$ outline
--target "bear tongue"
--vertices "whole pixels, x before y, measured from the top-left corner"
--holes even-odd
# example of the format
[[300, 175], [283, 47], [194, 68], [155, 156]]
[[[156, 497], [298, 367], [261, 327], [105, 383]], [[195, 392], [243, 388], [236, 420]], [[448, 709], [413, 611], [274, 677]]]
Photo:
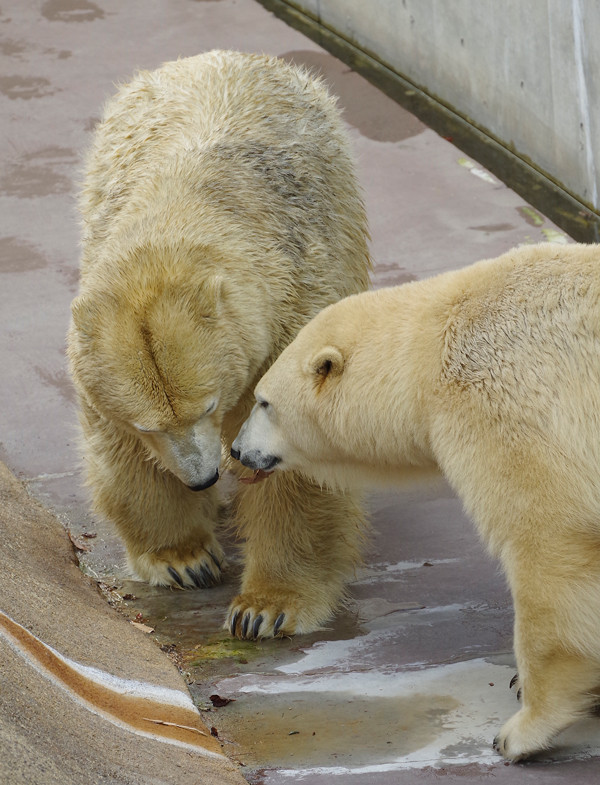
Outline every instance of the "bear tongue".
[[253, 484], [259, 482], [271, 475], [273, 471], [267, 472], [261, 469], [256, 469], [251, 477], [241, 477], [239, 482], [246, 484]]

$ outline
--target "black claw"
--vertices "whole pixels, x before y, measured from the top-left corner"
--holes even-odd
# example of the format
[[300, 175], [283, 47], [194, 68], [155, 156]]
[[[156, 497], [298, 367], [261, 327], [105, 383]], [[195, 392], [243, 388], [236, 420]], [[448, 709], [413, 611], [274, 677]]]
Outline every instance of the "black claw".
[[201, 575], [204, 583], [204, 587], [208, 588], [214, 585], [216, 581], [215, 577], [208, 567], [202, 566], [200, 570]]
[[518, 680], [518, 673], [514, 675], [510, 681], [509, 688], [511, 690]]
[[232, 636], [235, 636], [236, 632], [235, 633], [237, 624], [241, 611], [237, 610], [236, 610], [232, 618], [230, 625], [230, 631]]
[[495, 751], [500, 751], [499, 746], [499, 738], [500, 737], [496, 736], [493, 741], [493, 749], [497, 750]]
[[210, 556], [215, 564], [220, 571], [221, 569], [221, 564], [217, 559], [212, 552], [208, 551], [209, 556]]
[[186, 572], [189, 577], [195, 585], [195, 586], [199, 588], [203, 588], [203, 584], [201, 582], [200, 576], [188, 566], [186, 568]]
[[285, 613], [281, 613], [277, 618], [274, 624], [273, 633], [274, 637], [278, 634], [279, 630], [282, 625], [285, 618]]
[[176, 581], [179, 586], [183, 588], [184, 584], [183, 580], [179, 574], [172, 566], [168, 566], [168, 568], [167, 569], [172, 578]]
[[250, 620], [250, 616], [248, 613], [244, 618], [242, 625], [242, 637], [245, 638], [247, 633]]
[[253, 626], [252, 632], [252, 636], [255, 640], [258, 637], [258, 633], [262, 622], [263, 621], [263, 617], [260, 613], [255, 620]]
[[522, 688], [519, 688], [518, 692], [517, 693], [517, 700], [520, 701], [522, 697]]

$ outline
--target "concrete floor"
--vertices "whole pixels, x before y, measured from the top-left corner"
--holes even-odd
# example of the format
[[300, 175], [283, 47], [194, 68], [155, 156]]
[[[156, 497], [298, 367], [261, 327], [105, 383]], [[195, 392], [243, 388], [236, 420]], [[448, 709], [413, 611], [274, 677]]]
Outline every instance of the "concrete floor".
[[[92, 2], [88, 0], [47, 0], [34, 4], [8, 0], [0, 16], [0, 121], [5, 155], [0, 177], [0, 324], [5, 340], [0, 343], [0, 457], [41, 501], [57, 513], [79, 546], [83, 569], [102, 583], [106, 596], [130, 618], [142, 620], [155, 631], [149, 634], [177, 657], [206, 720], [251, 783], [265, 783], [429, 783], [444, 775], [475, 782], [487, 775], [508, 783], [595, 781], [600, 744], [600, 721], [589, 719], [570, 731], [543, 761], [507, 767], [490, 749], [494, 733], [518, 706], [507, 685], [514, 671], [511, 649], [512, 608], [502, 575], [482, 550], [456, 499], [444, 484], [371, 495], [373, 530], [364, 566], [351, 588], [351, 600], [326, 631], [290, 640], [254, 644], [231, 641], [220, 629], [225, 610], [236, 589], [240, 568], [232, 548], [232, 566], [223, 585], [209, 591], [177, 592], [147, 588], [127, 575], [123, 551], [109, 524], [90, 515], [77, 458], [74, 397], [65, 367], [64, 344], [70, 301], [77, 291], [78, 229], [74, 203], [80, 162], [105, 98], [138, 67], [154, 68], [162, 62], [216, 47], [268, 52], [320, 69], [340, 98], [356, 152], [373, 236], [374, 287], [401, 283], [499, 254], [516, 244], [569, 239], [507, 187], [327, 53], [250, 0], [140, 0]], [[235, 700], [217, 709], [209, 699], [214, 693]]]

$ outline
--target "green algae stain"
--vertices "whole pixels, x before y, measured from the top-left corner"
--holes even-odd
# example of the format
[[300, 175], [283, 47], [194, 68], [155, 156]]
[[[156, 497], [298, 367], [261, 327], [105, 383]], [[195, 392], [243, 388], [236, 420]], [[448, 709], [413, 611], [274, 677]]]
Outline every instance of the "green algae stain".
[[532, 208], [528, 206], [522, 206], [517, 208], [520, 215], [524, 218], [526, 222], [535, 227], [542, 226], [545, 222], [543, 217], [536, 211]]
[[473, 175], [493, 185], [497, 185], [498, 183], [494, 177], [486, 170], [478, 166], [467, 158], [462, 157], [457, 160], [459, 165], [467, 169]]
[[250, 658], [255, 658], [258, 654], [256, 643], [249, 641], [244, 641], [228, 638], [223, 638], [195, 647], [189, 665], [199, 667], [205, 662], [230, 658], [246, 661]]
[[566, 235], [561, 232], [551, 228], [541, 229], [545, 237], [548, 242], [564, 244], [569, 244], [569, 239]]

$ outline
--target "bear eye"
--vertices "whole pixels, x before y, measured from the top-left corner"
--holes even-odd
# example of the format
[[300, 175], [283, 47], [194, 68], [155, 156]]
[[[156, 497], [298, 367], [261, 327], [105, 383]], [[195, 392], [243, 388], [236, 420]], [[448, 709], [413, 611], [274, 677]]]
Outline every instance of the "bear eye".
[[270, 405], [269, 402], [264, 399], [258, 399], [257, 401], [258, 405], [262, 408], [265, 409], [269, 408]]
[[160, 433], [162, 432], [158, 429], [149, 428], [137, 423], [133, 423], [133, 427], [138, 431], [142, 433]]
[[211, 414], [216, 410], [218, 403], [218, 399], [214, 399], [207, 408], [204, 413], [205, 417]]

